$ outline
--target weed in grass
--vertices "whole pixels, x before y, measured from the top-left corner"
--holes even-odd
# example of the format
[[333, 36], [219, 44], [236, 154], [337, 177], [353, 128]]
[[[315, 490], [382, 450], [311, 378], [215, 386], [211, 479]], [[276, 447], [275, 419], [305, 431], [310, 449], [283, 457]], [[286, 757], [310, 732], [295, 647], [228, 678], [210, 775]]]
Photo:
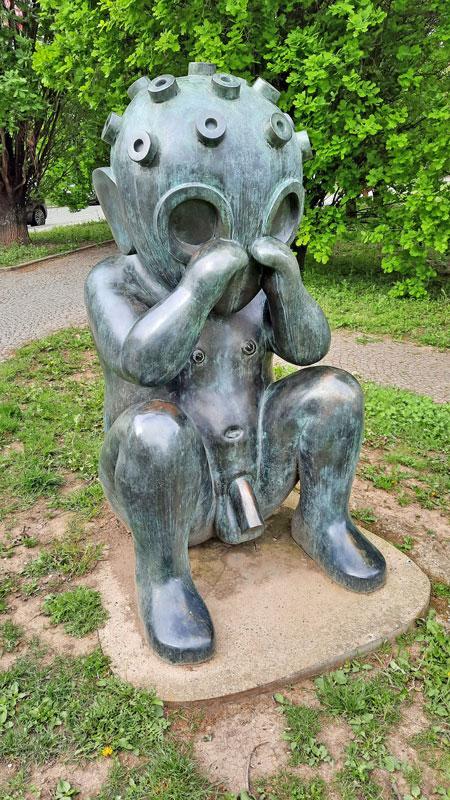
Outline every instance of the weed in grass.
[[401, 691], [398, 687], [392, 685], [387, 675], [380, 674], [370, 678], [357, 677], [353, 678], [342, 669], [322, 676], [315, 681], [318, 696], [321, 702], [332, 715], [341, 715], [345, 717], [355, 730], [359, 732], [362, 726], [371, 723], [371, 728], [381, 723], [391, 723], [398, 720], [399, 716], [398, 707]]
[[31, 537], [25, 536], [22, 541], [23, 545], [27, 548], [33, 548], [37, 547], [40, 541], [37, 537]]
[[14, 546], [3, 542], [1, 543], [0, 544], [0, 558], [3, 559], [7, 559], [11, 558], [14, 554]]
[[313, 767], [323, 762], [333, 763], [326, 747], [317, 740], [316, 736], [321, 730], [320, 718], [322, 713], [317, 709], [302, 705], [294, 705], [277, 692], [274, 697], [278, 705], [278, 710], [285, 715], [287, 725], [283, 734], [283, 739], [289, 742], [291, 753], [291, 764], [296, 765], [303, 763]]
[[417, 786], [422, 782], [423, 774], [423, 768], [419, 764], [415, 763], [416, 764], [408, 765], [404, 768], [403, 773], [406, 781], [409, 787], [411, 792], [416, 791], [415, 788]]
[[8, 608], [8, 597], [12, 591], [16, 590], [17, 586], [17, 577], [6, 573], [0, 579], [0, 613], [5, 613]]
[[67, 781], [63, 779], [59, 779], [56, 787], [55, 794], [55, 800], [68, 800], [78, 794], [79, 794], [79, 790], [74, 787]]
[[20, 587], [20, 591], [22, 595], [27, 596], [31, 596], [40, 593], [40, 587], [37, 581], [38, 580], [34, 580], [29, 583], [22, 583]]
[[82, 513], [87, 519], [91, 519], [101, 511], [104, 500], [104, 496], [102, 488], [98, 481], [86, 487], [80, 488], [69, 494], [64, 496], [58, 495], [51, 500], [49, 505], [53, 508], [59, 508]]
[[373, 768], [372, 763], [361, 759], [358, 754], [356, 759], [349, 757], [346, 762], [344, 768], [335, 777], [333, 784], [340, 800], [382, 800], [383, 796], [383, 791], [381, 786], [372, 778], [370, 773]]
[[444, 583], [432, 582], [433, 593], [438, 597], [450, 600], [450, 584]]
[[377, 518], [373, 511], [371, 507], [367, 507], [363, 509], [355, 508], [357, 509], [353, 509], [352, 514], [354, 518], [362, 523], [367, 524], [377, 522]]
[[430, 611], [425, 621], [421, 622], [421, 632], [415, 639], [423, 642], [420, 663], [420, 678], [423, 682], [423, 691], [426, 701], [425, 708], [432, 718], [441, 720], [440, 724], [446, 728], [448, 736], [450, 733], [450, 727], [449, 723], [450, 717], [450, 638], [436, 620], [434, 611]]
[[38, 799], [41, 795], [40, 790], [35, 786], [29, 784], [27, 772], [23, 769], [22, 769], [5, 782], [0, 781], [0, 797], [4, 800], [30, 800], [34, 798]]
[[[421, 760], [429, 760], [431, 751], [438, 747], [445, 732], [444, 728], [439, 725], [430, 725], [429, 727], [411, 737], [409, 742], [417, 751]], [[435, 766], [436, 760], [434, 758], [434, 763], [430, 765]]]
[[282, 770], [279, 774], [258, 782], [257, 788], [258, 794], [258, 800], [326, 800], [327, 796], [327, 791], [325, 781], [318, 776], [309, 781], [303, 780], [297, 776]]
[[410, 537], [404, 536], [402, 542], [400, 543], [394, 543], [394, 546], [402, 552], [407, 553], [411, 551], [414, 545], [414, 540]]
[[77, 637], [82, 637], [96, 630], [109, 616], [102, 605], [99, 591], [80, 586], [75, 589], [58, 594], [47, 595], [42, 608], [44, 613], [50, 616], [52, 625], [64, 624], [65, 633]]
[[93, 800], [116, 800], [120, 797], [124, 800], [143, 800], [143, 798], [157, 798], [161, 800], [211, 800], [227, 796], [200, 774], [197, 766], [187, 748], [180, 749], [169, 736], [165, 741], [163, 747], [159, 750], [144, 764], [130, 769], [116, 761], [106, 783], [100, 792]]
[[24, 631], [22, 627], [14, 622], [11, 618], [7, 618], [0, 626], [0, 646], [2, 649], [1, 655], [12, 652], [17, 648], [23, 636]]
[[36, 499], [47, 494], [56, 487], [61, 486], [63, 482], [62, 477], [55, 471], [48, 467], [43, 466], [32, 460], [29, 464], [25, 464], [21, 484], [21, 489], [23, 493], [31, 498]]
[[395, 474], [386, 472], [383, 466], [369, 464], [361, 469], [361, 475], [363, 478], [372, 482], [375, 487], [387, 491], [392, 490], [397, 483], [398, 485], [398, 476]]
[[41, 654], [31, 652], [19, 659], [6, 671], [0, 673], [0, 758], [8, 758], [27, 765], [31, 760], [40, 763], [68, 752], [77, 757], [96, 758], [107, 745], [115, 753], [121, 750], [129, 750], [147, 755], [162, 742], [163, 734], [169, 724], [163, 715], [162, 703], [152, 691], [140, 690], [122, 682], [110, 673], [107, 660], [98, 649], [86, 657], [75, 659], [58, 657], [50, 664], [43, 663]]
[[60, 540], [54, 540], [48, 550], [41, 550], [39, 556], [26, 564], [23, 571], [24, 575], [29, 578], [37, 578], [55, 572], [61, 572], [69, 579], [80, 576], [92, 571], [100, 559], [104, 545], [100, 543], [96, 544], [86, 543], [86, 536], [76, 520], [72, 520], [69, 524], [67, 534]]

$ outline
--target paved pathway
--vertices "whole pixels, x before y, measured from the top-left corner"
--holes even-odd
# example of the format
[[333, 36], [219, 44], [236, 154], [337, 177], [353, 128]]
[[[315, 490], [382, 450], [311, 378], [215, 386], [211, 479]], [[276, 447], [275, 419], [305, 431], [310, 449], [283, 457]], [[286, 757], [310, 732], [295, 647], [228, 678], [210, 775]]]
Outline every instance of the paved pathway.
[[[115, 245], [106, 245], [98, 248], [74, 254], [37, 265], [23, 270], [0, 273], [0, 359], [4, 359], [15, 348], [34, 338], [40, 338], [63, 327], [71, 325], [85, 325], [87, 320], [83, 302], [83, 287], [85, 279], [92, 266], [100, 260], [117, 252]], [[331, 350], [324, 362], [347, 370], [361, 378], [373, 380], [380, 384], [396, 386], [432, 396], [439, 402], [450, 401], [450, 353], [442, 353], [430, 347], [420, 347], [410, 343], [395, 342], [388, 339], [380, 341], [369, 341], [377, 338], [345, 331], [337, 331], [333, 333]], [[365, 344], [356, 340], [370, 340]]]
[[27, 342], [72, 325], [82, 326], [88, 324], [83, 299], [83, 288], [86, 277], [92, 267], [103, 258], [118, 253], [115, 244], [110, 244], [40, 263], [24, 269], [5, 272], [0, 269], [0, 359], [4, 358], [14, 349]]

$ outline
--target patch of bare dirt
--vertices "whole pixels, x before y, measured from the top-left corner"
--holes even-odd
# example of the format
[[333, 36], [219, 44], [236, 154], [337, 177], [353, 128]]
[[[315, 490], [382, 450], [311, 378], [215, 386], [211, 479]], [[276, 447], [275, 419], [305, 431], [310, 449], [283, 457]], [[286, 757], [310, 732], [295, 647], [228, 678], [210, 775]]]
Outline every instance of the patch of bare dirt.
[[[53, 540], [62, 538], [70, 522], [74, 517], [74, 513], [63, 511], [49, 512], [43, 500], [27, 510], [17, 515], [15, 525], [9, 530], [4, 523], [0, 521], [0, 543], [9, 548], [13, 548], [11, 555], [0, 560], [0, 574], [4, 572], [19, 574], [23, 569], [25, 564], [37, 556], [41, 548]], [[26, 538], [38, 538], [38, 544], [33, 548], [26, 547], [22, 542]]]
[[[40, 791], [39, 800], [54, 800], [56, 788], [59, 780], [61, 779], [66, 781], [80, 793], [76, 795], [77, 800], [85, 800], [98, 794], [107, 776], [112, 761], [108, 758], [102, 758], [97, 761], [86, 761], [80, 764], [57, 763], [45, 764], [35, 768], [30, 777], [29, 784], [34, 786]], [[29, 800], [35, 800], [36, 795], [29, 793]]]
[[370, 483], [356, 477], [352, 491], [350, 505], [351, 510], [357, 508], [372, 508], [378, 522], [365, 525], [368, 529], [394, 544], [400, 544], [406, 536], [414, 541], [410, 554], [413, 559], [424, 572], [435, 580], [450, 581], [450, 529], [445, 513], [435, 509], [424, 509], [416, 502], [404, 507], [399, 505], [394, 494], [375, 487]]
[[264, 696], [234, 703], [228, 703], [218, 707], [207, 707], [198, 731], [194, 734], [194, 753], [201, 768], [211, 779], [225, 784], [230, 791], [237, 792], [244, 788], [249, 789], [249, 785], [259, 778], [273, 774], [287, 763], [290, 753], [288, 745], [282, 738], [284, 720], [277, 710], [277, 706], [271, 697]]

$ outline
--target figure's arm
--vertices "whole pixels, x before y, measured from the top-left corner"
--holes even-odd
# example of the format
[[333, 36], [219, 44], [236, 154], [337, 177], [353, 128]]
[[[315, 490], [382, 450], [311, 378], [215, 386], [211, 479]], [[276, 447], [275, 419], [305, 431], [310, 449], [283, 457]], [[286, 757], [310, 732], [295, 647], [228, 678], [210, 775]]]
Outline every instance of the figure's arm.
[[321, 360], [329, 350], [331, 336], [328, 323], [322, 310], [303, 285], [297, 261], [293, 253], [287, 245], [271, 237], [264, 237], [255, 242], [251, 251], [254, 258], [265, 267], [261, 285], [267, 297], [269, 316], [270, 344], [272, 351], [289, 362], [300, 366], [313, 364]]
[[119, 265], [113, 269], [105, 261], [92, 271], [86, 284], [86, 300], [91, 326], [97, 346], [103, 358], [115, 372], [126, 380], [145, 386], [163, 385], [175, 377], [187, 362], [202, 331], [209, 313], [220, 298], [232, 276], [247, 265], [248, 258], [244, 250], [232, 241], [217, 240], [205, 246], [192, 258], [180, 283], [167, 297], [148, 310], [127, 292], [124, 267]]

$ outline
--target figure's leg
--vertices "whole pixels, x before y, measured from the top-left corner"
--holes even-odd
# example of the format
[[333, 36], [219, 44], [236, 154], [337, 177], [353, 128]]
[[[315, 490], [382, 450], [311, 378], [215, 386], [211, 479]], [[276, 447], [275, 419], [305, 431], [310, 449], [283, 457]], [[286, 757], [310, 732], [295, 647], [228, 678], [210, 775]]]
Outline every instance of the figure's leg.
[[106, 495], [116, 513], [132, 529], [136, 558], [136, 583], [140, 614], [151, 646], [164, 659], [174, 664], [200, 662], [212, 656], [214, 649], [214, 631], [208, 611], [192, 580], [187, 546], [191, 535], [196, 543], [207, 537], [214, 517], [214, 498], [208, 462], [199, 434], [187, 416], [172, 404], [157, 400], [131, 407], [116, 420], [106, 438], [100, 460], [100, 479]]
[[287, 494], [300, 476], [300, 501], [292, 520], [292, 534], [297, 543], [337, 582], [354, 591], [369, 592], [379, 588], [385, 581], [386, 564], [382, 554], [364, 537], [351, 520], [348, 508], [349, 498], [361, 446], [363, 426], [363, 393], [356, 379], [346, 372], [322, 365], [304, 369], [271, 386], [268, 391], [261, 418], [262, 438], [259, 489], [262, 505], [271, 511]]

